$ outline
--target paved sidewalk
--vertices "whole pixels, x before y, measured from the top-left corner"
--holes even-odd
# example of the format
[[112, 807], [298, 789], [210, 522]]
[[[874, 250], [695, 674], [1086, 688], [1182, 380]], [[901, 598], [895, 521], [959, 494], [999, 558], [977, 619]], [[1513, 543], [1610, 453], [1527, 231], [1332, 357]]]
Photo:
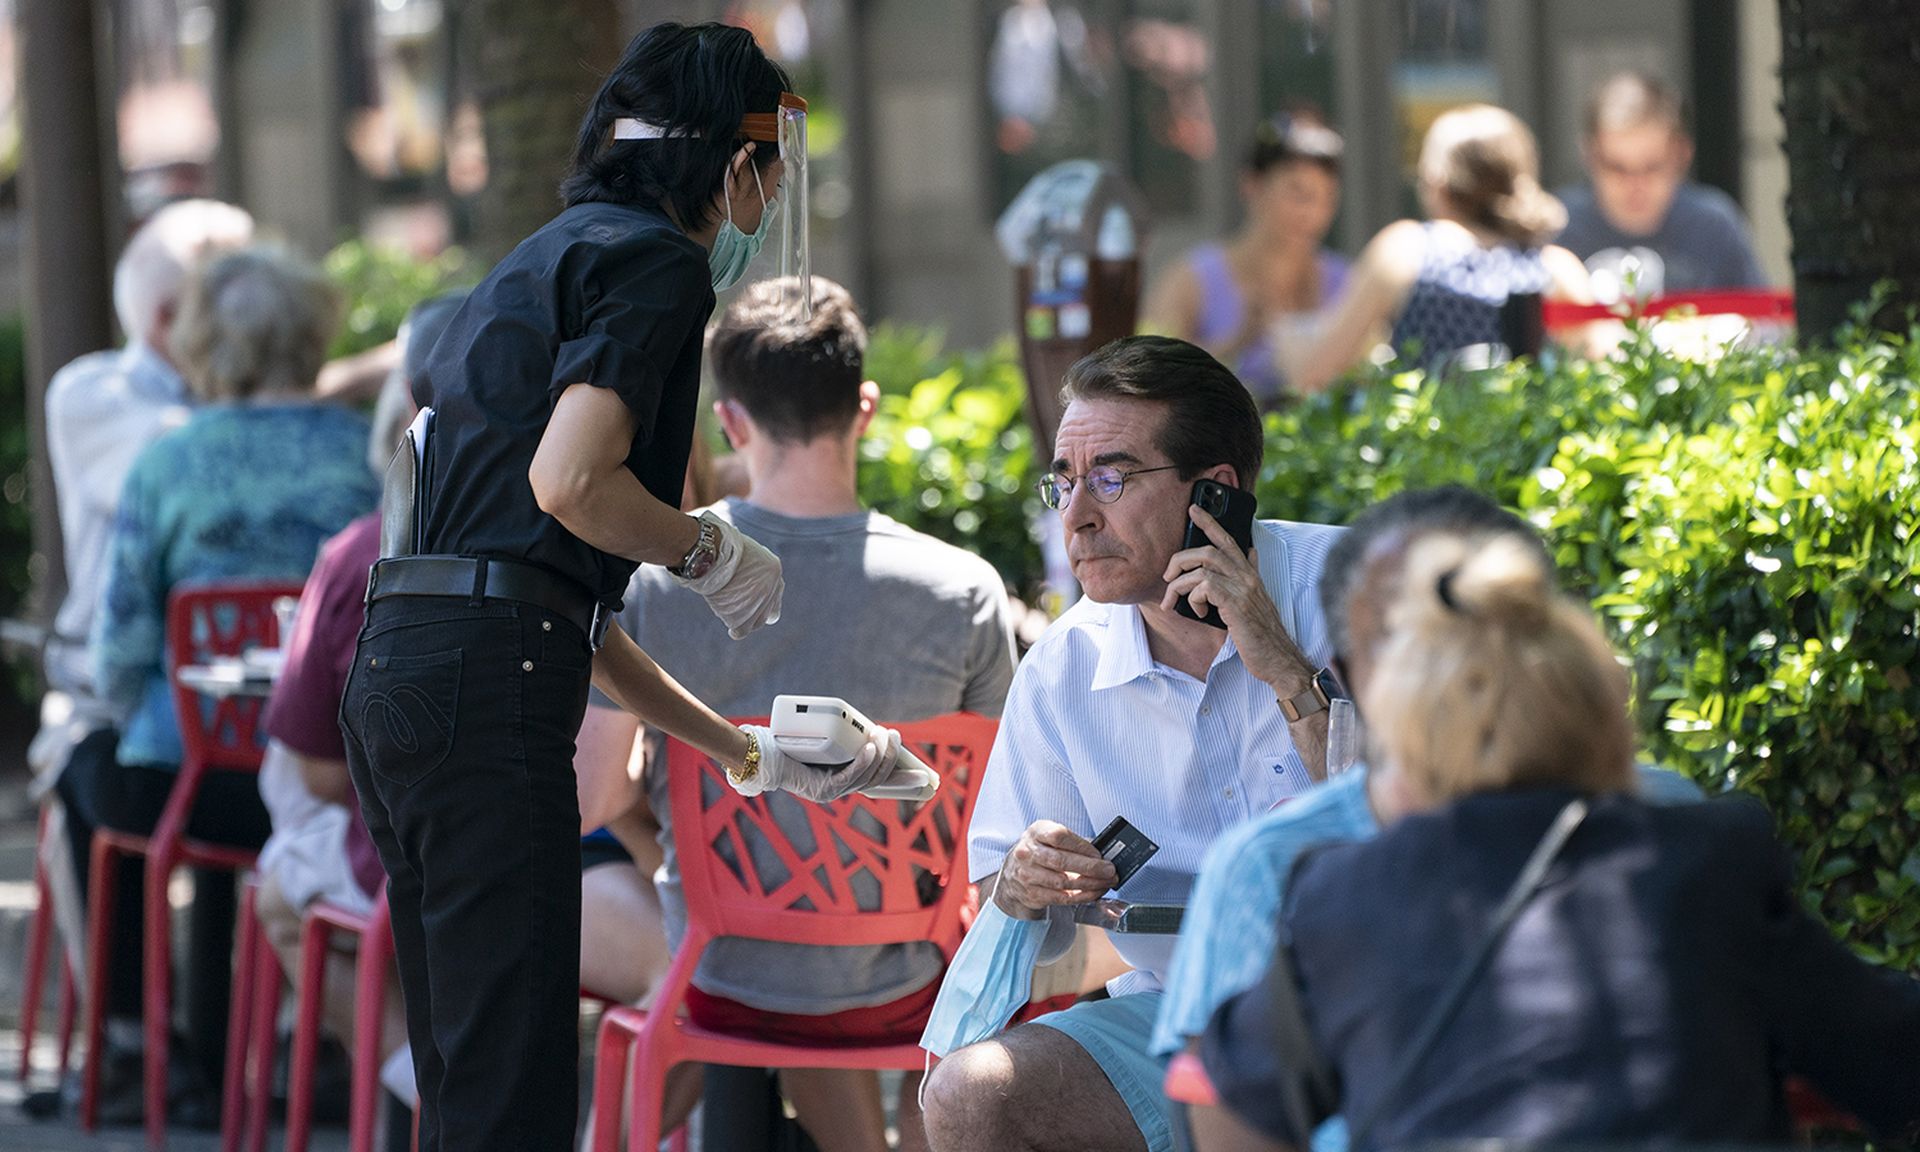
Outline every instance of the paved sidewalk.
[[[17, 754], [0, 753], [0, 1152], [144, 1152], [144, 1131], [138, 1128], [105, 1129], [92, 1136], [81, 1131], [73, 1115], [39, 1122], [23, 1114], [18, 1104], [26, 1091], [16, 1078], [20, 1040], [17, 1024], [27, 929], [34, 902], [32, 886], [36, 812], [27, 796], [28, 778]], [[56, 980], [50, 971], [34, 1055], [32, 1089], [53, 1086], [58, 1053], [50, 1034], [57, 1019], [51, 999]], [[175, 1130], [169, 1137], [169, 1152], [218, 1152], [219, 1134]], [[346, 1141], [342, 1127], [316, 1128], [311, 1146], [314, 1152], [344, 1152]], [[282, 1142], [278, 1130], [269, 1137], [268, 1148], [279, 1148]], [[50, 969], [58, 963], [50, 957]]]

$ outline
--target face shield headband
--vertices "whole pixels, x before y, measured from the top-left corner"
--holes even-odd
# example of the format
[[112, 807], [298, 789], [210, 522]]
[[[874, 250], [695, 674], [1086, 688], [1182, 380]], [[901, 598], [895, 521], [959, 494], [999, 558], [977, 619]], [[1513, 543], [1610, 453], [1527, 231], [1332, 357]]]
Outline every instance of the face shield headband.
[[[782, 93], [775, 111], [744, 115], [737, 133], [746, 140], [777, 145], [784, 172], [776, 197], [786, 202], [778, 220], [779, 237], [754, 263], [752, 279], [780, 276], [789, 299], [785, 303], [799, 319], [810, 317], [812, 308], [807, 149], [807, 101], [791, 93]], [[613, 121], [613, 141], [700, 138], [699, 130], [669, 127], [626, 116]]]

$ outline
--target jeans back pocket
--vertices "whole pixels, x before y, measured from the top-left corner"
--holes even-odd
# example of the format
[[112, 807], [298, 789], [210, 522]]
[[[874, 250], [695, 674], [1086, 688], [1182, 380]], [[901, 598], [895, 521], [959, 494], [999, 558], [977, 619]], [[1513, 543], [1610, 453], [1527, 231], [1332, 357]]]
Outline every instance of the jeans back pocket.
[[457, 649], [418, 656], [378, 656], [356, 671], [352, 719], [358, 720], [358, 736], [374, 773], [403, 787], [415, 784], [440, 767], [453, 747], [464, 653]]

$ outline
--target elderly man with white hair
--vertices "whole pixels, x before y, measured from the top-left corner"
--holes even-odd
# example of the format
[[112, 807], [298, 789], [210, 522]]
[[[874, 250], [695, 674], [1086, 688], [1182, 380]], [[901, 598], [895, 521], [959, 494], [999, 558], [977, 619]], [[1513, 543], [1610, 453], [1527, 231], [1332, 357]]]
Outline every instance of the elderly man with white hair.
[[[69, 851], [47, 850], [56, 914], [78, 972], [91, 822], [69, 816], [93, 809], [92, 783], [114, 764], [119, 734], [110, 712], [93, 687], [87, 643], [103, 590], [108, 541], [124, 481], [135, 457], [164, 432], [185, 422], [191, 398], [169, 350], [170, 333], [190, 267], [209, 251], [243, 246], [251, 241], [255, 223], [245, 210], [210, 199], [180, 200], [156, 212], [132, 237], [116, 263], [113, 285], [115, 311], [127, 343], [121, 348], [87, 354], [62, 367], [50, 381], [46, 401], [46, 429], [69, 583], [46, 654], [47, 691], [42, 703], [42, 727], [30, 750], [30, 761], [43, 786], [57, 786], [62, 798], [53, 818]], [[110, 1041], [138, 1053], [138, 1019], [109, 1022]], [[139, 907], [138, 876], [119, 899]], [[137, 1107], [137, 1076], [127, 1092]]]
[[56, 372], [48, 387], [45, 410], [48, 448], [55, 484], [69, 586], [48, 651], [49, 704], [34, 767], [57, 771], [86, 737], [111, 729], [92, 689], [85, 644], [100, 597], [107, 541], [123, 483], [134, 458], [161, 433], [184, 422], [191, 397], [167, 347], [187, 270], [210, 249], [241, 246], [252, 240], [253, 219], [239, 207], [209, 200], [188, 200], [161, 209], [133, 237], [115, 265], [114, 304], [126, 346], [82, 356]]

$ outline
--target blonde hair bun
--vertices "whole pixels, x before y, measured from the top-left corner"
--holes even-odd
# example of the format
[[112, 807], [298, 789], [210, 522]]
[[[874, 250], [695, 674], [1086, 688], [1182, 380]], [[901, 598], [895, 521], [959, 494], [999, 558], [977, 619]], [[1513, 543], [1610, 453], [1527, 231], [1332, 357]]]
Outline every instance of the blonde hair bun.
[[1627, 713], [1628, 677], [1587, 610], [1557, 591], [1552, 571], [1529, 541], [1511, 531], [1488, 535], [1434, 533], [1416, 541], [1408, 551], [1397, 596], [1387, 614], [1387, 633], [1360, 702], [1382, 763], [1397, 766], [1420, 791], [1436, 800], [1515, 787], [1565, 787], [1591, 793], [1632, 788], [1633, 736]]

